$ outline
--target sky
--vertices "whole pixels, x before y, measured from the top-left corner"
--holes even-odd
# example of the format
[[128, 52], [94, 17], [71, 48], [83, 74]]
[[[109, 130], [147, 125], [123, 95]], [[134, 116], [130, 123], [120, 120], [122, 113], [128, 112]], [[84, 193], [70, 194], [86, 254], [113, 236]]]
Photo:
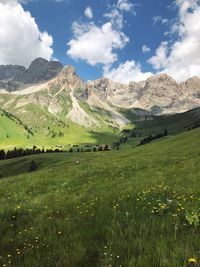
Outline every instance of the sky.
[[177, 82], [181, 82], [193, 76], [200, 76], [200, 0], [0, 0], [0, 64], [16, 64], [28, 67], [35, 58], [42, 57], [48, 60], [59, 60], [64, 65], [73, 65], [82, 80], [94, 80], [103, 76], [121, 83], [137, 82], [159, 73], [166, 73], [173, 77]]

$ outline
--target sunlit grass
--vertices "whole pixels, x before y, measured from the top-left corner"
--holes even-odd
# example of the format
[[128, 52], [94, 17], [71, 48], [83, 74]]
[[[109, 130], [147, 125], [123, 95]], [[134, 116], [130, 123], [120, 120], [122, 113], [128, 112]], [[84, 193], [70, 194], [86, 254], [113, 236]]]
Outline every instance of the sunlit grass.
[[[121, 151], [105, 152], [61, 154], [40, 155], [0, 162], [0, 171], [4, 177], [0, 182], [0, 266], [33, 266], [86, 267], [91, 266], [134, 267], [180, 267], [199, 266], [200, 252], [199, 248], [200, 232], [199, 220], [200, 212], [200, 167], [199, 163], [200, 151], [199, 129], [192, 131], [154, 143], [133, 149], [129, 148]], [[29, 164], [32, 159], [40, 164], [38, 170], [32, 173], [27, 172]], [[78, 158], [81, 164], [75, 163]], [[17, 173], [17, 176], [7, 177]]]

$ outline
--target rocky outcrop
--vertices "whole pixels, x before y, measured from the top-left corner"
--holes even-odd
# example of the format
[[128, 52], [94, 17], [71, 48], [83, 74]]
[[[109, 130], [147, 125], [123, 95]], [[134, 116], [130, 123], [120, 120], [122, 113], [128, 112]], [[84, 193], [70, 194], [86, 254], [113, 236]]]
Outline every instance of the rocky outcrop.
[[25, 71], [25, 67], [17, 65], [0, 65], [0, 81], [5, 82], [6, 82], [12, 79], [18, 75], [19, 75]]
[[142, 93], [138, 100], [138, 101], [143, 109], [148, 110], [152, 110], [154, 114], [155, 113], [160, 113], [164, 109], [168, 109], [177, 104], [175, 103], [181, 99], [182, 93], [179, 87], [179, 86], [174, 79], [165, 74], [159, 74], [161, 75], [156, 75], [151, 77], [147, 79], [143, 88]]
[[55, 77], [61, 71], [63, 67], [61, 63], [57, 61], [50, 61], [50, 62], [46, 60], [41, 58], [37, 58], [31, 63], [28, 69], [27, 69], [23, 72], [15, 76], [14, 81], [19, 83], [20, 84], [32, 84], [40, 82], [49, 80]]
[[190, 78], [185, 82], [180, 84], [181, 89], [182, 89], [185, 94], [186, 96], [186, 94], [195, 97], [193, 98], [197, 98], [200, 99], [200, 78], [196, 76], [195, 76], [191, 78]]
[[[28, 88], [29, 93], [33, 91], [35, 92], [40, 90], [41, 83], [43, 83], [42, 89], [47, 88], [48, 94], [54, 97], [48, 110], [55, 111], [54, 106], [58, 107], [59, 104], [57, 98], [59, 96], [64, 92], [69, 98], [73, 98], [69, 95], [73, 92], [73, 97], [80, 101], [83, 101], [89, 105], [103, 108], [101, 104], [106, 104], [113, 108], [119, 107], [127, 109], [137, 110], [137, 113], [146, 113], [154, 115], [176, 113], [183, 112], [200, 106], [200, 78], [196, 76], [189, 79], [186, 82], [179, 84], [172, 78], [166, 74], [160, 74], [152, 76], [145, 81], [137, 82], [131, 82], [127, 85], [112, 81], [104, 77], [97, 80], [86, 82], [82, 81], [77, 74], [73, 66], [69, 66], [63, 67], [61, 63], [54, 61], [50, 61], [40, 58], [36, 58], [30, 65], [28, 69], [20, 66], [0, 66], [0, 89], [9, 91], [22, 92]], [[106, 110], [110, 111], [106, 105]]]
[[183, 112], [196, 107], [200, 106], [200, 77], [194, 77], [179, 85], [174, 79], [166, 74], [159, 74], [151, 77], [144, 81], [136, 83], [137, 82], [132, 82], [126, 85], [111, 81], [105, 78], [102, 78], [95, 81], [90, 81], [87, 85], [90, 91], [95, 91], [99, 96], [102, 100], [110, 102], [112, 104], [125, 108], [137, 108], [145, 110], [152, 114], [175, 113]]
[[5, 89], [9, 91], [14, 91], [26, 87], [27, 85], [31, 85], [50, 80], [58, 75], [58, 74], [62, 69], [63, 67], [61, 63], [57, 61], [50, 61], [50, 62], [46, 60], [41, 58], [36, 58], [30, 65], [28, 69], [23, 68], [25, 67], [19, 66], [11, 66], [13, 65], [5, 66], [0, 66], [0, 77], [2, 77], [2, 81], [0, 83], [0, 89]]

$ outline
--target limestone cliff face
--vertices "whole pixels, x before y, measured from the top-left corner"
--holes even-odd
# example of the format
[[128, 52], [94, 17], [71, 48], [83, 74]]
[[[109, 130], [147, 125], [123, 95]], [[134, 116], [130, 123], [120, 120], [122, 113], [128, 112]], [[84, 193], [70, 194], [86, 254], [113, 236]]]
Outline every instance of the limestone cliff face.
[[200, 77], [194, 77], [179, 85], [175, 80], [166, 74], [158, 74], [160, 75], [155, 75], [149, 78], [145, 81], [139, 82], [138, 83], [132, 82], [126, 85], [111, 81], [105, 78], [94, 81], [88, 83], [88, 87], [90, 91], [92, 90], [96, 92], [101, 98], [115, 105], [120, 106], [126, 108], [140, 108], [149, 111], [153, 114], [172, 113], [177, 113], [181, 112], [200, 106]]
[[[82, 101], [86, 103], [93, 109], [95, 105], [98, 107], [103, 107], [107, 110], [110, 110], [109, 106], [114, 108], [121, 107], [127, 109], [132, 109], [136, 108], [153, 115], [176, 113], [183, 112], [200, 106], [200, 77], [192, 77], [183, 83], [179, 84], [172, 78], [166, 74], [160, 74], [152, 76], [145, 81], [137, 82], [131, 82], [127, 85], [112, 81], [104, 77], [97, 80], [85, 82], [79, 78], [74, 67], [70, 66], [63, 67], [61, 63], [54, 61], [49, 62], [41, 58], [37, 58], [30, 65], [28, 69], [20, 66], [0, 66], [0, 92], [13, 92], [22, 95], [26, 93], [37, 93], [45, 88], [48, 93], [45, 100], [48, 104], [48, 97], [52, 98], [49, 104], [49, 112], [58, 114], [61, 109], [61, 103], [67, 99]], [[68, 113], [63, 111], [64, 105], [61, 112]], [[30, 96], [29, 99], [35, 98]]]
[[187, 95], [188, 95], [198, 99], [200, 99], [200, 78], [196, 76], [195, 76], [191, 78], [190, 78], [185, 82], [180, 84], [181, 89], [182, 89], [186, 96]]

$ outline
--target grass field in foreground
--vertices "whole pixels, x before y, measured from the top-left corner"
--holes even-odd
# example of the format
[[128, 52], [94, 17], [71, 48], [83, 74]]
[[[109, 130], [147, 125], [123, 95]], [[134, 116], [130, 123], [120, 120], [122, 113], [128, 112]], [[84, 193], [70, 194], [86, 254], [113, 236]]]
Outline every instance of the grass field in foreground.
[[[199, 235], [200, 227], [199, 223], [200, 211], [200, 128], [188, 132], [140, 147], [119, 151], [86, 153], [46, 154], [4, 161], [0, 162], [0, 171], [3, 177], [0, 182], [0, 266], [25, 267], [97, 267], [176, 267], [199, 266], [200, 256]], [[38, 171], [31, 173], [27, 172], [30, 162], [33, 158], [38, 165]], [[197, 259], [197, 263], [191, 264], [187, 263], [189, 258]], [[76, 159], [80, 159], [80, 164], [75, 164]]]

